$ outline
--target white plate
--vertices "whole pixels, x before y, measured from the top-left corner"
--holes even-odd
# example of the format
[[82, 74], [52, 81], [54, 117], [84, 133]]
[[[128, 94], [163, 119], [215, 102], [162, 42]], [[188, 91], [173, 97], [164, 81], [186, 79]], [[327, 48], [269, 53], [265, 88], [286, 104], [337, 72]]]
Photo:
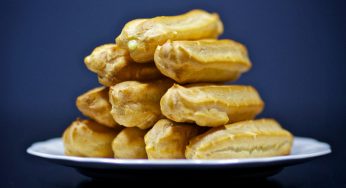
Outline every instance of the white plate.
[[166, 173], [173, 172], [181, 175], [192, 174], [210, 174], [213, 170], [213, 174], [222, 173], [228, 173], [230, 177], [261, 177], [273, 175], [287, 166], [305, 162], [332, 152], [329, 144], [321, 142], [311, 138], [295, 137], [291, 154], [287, 156], [270, 157], [262, 158], [240, 159], [212, 160], [152, 160], [134, 159], [136, 160], [101, 158], [87, 158], [66, 156], [63, 152], [63, 146], [61, 138], [56, 138], [45, 141], [34, 143], [27, 149], [27, 153], [59, 164], [76, 168], [80, 172], [85, 175], [96, 178], [112, 178], [126, 175], [126, 176], [146, 174], [147, 175], [160, 173], [161, 175]]

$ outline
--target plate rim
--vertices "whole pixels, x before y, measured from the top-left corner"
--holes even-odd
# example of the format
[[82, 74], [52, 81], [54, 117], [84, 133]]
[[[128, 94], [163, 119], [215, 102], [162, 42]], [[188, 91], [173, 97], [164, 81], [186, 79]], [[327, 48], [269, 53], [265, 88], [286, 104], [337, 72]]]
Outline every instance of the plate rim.
[[57, 155], [39, 152], [40, 151], [35, 151], [35, 147], [37, 147], [48, 142], [61, 141], [61, 137], [58, 137], [32, 143], [25, 151], [29, 154], [44, 159], [78, 163], [88, 163], [114, 165], [128, 165], [126, 166], [138, 165], [163, 166], [161, 165], [169, 166], [174, 165], [172, 166], [181, 165], [188, 166], [192, 165], [193, 166], [197, 165], [199, 166], [204, 165], [208, 166], [213, 165], [213, 166], [224, 165], [260, 164], [267, 163], [275, 163], [286, 162], [299, 161], [303, 160], [312, 159], [326, 155], [332, 153], [331, 147], [328, 143], [317, 140], [312, 138], [306, 137], [301, 137], [295, 136], [293, 140], [309, 140], [310, 142], [314, 142], [321, 145], [325, 149], [322, 151], [311, 153], [295, 155], [280, 156], [270, 157], [257, 158], [235, 159], [220, 159], [206, 160], [184, 159], [158, 159], [154, 160], [142, 159], [125, 159], [103, 158], [92, 158], [80, 157], [61, 155]]

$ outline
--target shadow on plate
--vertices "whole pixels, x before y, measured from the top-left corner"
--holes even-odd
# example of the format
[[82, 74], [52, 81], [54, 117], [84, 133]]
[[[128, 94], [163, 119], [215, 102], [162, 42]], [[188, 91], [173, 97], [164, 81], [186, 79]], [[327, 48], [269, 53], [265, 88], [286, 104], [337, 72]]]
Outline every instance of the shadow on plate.
[[164, 180], [157, 177], [152, 177], [152, 179], [142, 180], [144, 179], [139, 179], [135, 178], [131, 180], [117, 179], [112, 180], [114, 181], [97, 180], [95, 179], [85, 180], [81, 182], [77, 185], [77, 188], [97, 188], [102, 187], [109, 188], [107, 187], [113, 188], [120, 185], [132, 186], [139, 186], [144, 187], [148, 186], [153, 187], [165, 187], [169, 185], [169, 187], [173, 186], [180, 187], [183, 185], [190, 185], [190, 182], [194, 187], [199, 186], [203, 186], [212, 185], [213, 187], [217, 185], [227, 185], [227, 187], [256, 187], [277, 188], [282, 187], [280, 183], [274, 180], [265, 178], [259, 179], [246, 179], [230, 180], [225, 177], [220, 177], [217, 179], [204, 179], [194, 180], [196, 179], [190, 180], [192, 179], [177, 180], [173, 177], [169, 180]]
[[150, 169], [125, 169], [127, 168], [119, 169], [100, 169], [82, 168], [78, 168], [77, 171], [86, 176], [96, 179], [103, 180], [126, 179], [132, 180], [134, 178], [140, 178], [146, 180], [151, 179], [154, 177], [160, 177], [160, 179], [165, 179], [170, 180], [173, 176], [175, 180], [184, 179], [195, 179], [200, 180], [201, 178], [212, 179], [219, 179], [220, 177], [224, 177], [228, 179], [241, 179], [248, 178], [255, 179], [268, 177], [279, 173], [283, 167], [273, 166], [272, 167], [232, 168], [195, 168], [197, 169], [186, 168], [172, 169], [168, 168]]
[[232, 186], [244, 186], [249, 187], [249, 186], [272, 187], [281, 187], [281, 185], [275, 181], [266, 179], [266, 178], [280, 172], [283, 168], [275, 167], [270, 168], [266, 167], [267, 168], [248, 168], [224, 169], [207, 169], [193, 170], [189, 169], [169, 170], [165, 169], [149, 170], [100, 170], [80, 168], [77, 170], [81, 173], [94, 179], [83, 181], [77, 186], [80, 188], [103, 187], [113, 187], [116, 185], [121, 185], [124, 183], [125, 185], [156, 186], [154, 185], [160, 186], [164, 185], [177, 186], [186, 185], [190, 183], [194, 185], [201, 185], [201, 186], [210, 184], [213, 185], [226, 183], [227, 187]]

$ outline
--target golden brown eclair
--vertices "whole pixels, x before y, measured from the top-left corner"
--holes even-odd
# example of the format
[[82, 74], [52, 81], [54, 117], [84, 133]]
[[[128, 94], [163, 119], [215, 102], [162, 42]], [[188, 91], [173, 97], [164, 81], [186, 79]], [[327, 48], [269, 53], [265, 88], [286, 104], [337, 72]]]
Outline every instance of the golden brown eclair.
[[147, 159], [147, 155], [145, 149], [144, 137], [147, 132], [147, 130], [143, 130], [136, 127], [132, 127], [128, 128], [124, 128], [115, 138], [112, 143], [112, 147], [114, 154], [114, 158], [127, 159]]
[[156, 47], [163, 44], [168, 40], [194, 40], [210, 38], [217, 38], [223, 31], [223, 25], [219, 17], [216, 13], [212, 14], [202, 10], [193, 10], [177, 16], [161, 16], [149, 19], [140, 19], [129, 22], [125, 25], [120, 35], [116, 38], [116, 42], [120, 47], [128, 50], [132, 59], [137, 62], [142, 63], [149, 62], [153, 60]]
[[251, 119], [261, 112], [264, 106], [264, 103], [255, 89], [251, 86], [231, 85], [196, 84], [188, 86], [182, 86], [175, 84], [165, 93], [160, 102], [162, 114], [173, 121], [180, 122], [193, 122], [201, 126], [215, 127], [224, 125], [228, 123]]
[[167, 119], [161, 119], [151, 128], [145, 136], [145, 141], [147, 154], [149, 159], [185, 159], [185, 149], [190, 139], [198, 134], [200, 127], [196, 126], [197, 125], [189, 124], [177, 123]]
[[144, 81], [156, 79], [162, 77], [162, 75], [153, 62], [144, 64], [140, 64], [133, 62], [129, 55], [127, 50], [119, 48], [116, 44], [106, 44], [98, 47], [94, 49], [92, 53], [84, 59], [84, 61], [88, 69], [98, 75], [99, 82], [103, 85], [107, 86], [111, 86], [123, 81], [134, 80]]
[[74, 156], [87, 157], [113, 157], [113, 153], [111, 145], [114, 138], [117, 135], [118, 131], [104, 126], [97, 123], [91, 120], [85, 120], [77, 119], [65, 130], [63, 134], [63, 138], [64, 150], [66, 155]]
[[192, 41], [168, 41], [161, 46], [157, 47], [154, 58], [157, 68], [165, 75], [180, 83], [212, 82], [217, 82], [234, 81], [244, 72], [248, 71], [251, 67], [251, 63], [249, 59], [246, 47], [240, 43], [230, 40], [224, 40], [204, 39], [206, 40]]
[[223, 159], [244, 158], [267, 157], [285, 155], [290, 154], [293, 140], [293, 137], [291, 133], [280, 126], [278, 122], [272, 119], [261, 119], [257, 120], [249, 120], [235, 123], [213, 128], [203, 134], [192, 139], [186, 149], [186, 159]]
[[110, 127], [115, 127], [119, 128], [120, 127], [114, 120], [110, 112], [111, 110], [111, 105], [109, 101], [109, 89], [105, 87], [97, 87], [79, 96], [76, 101], [76, 105], [80, 112], [81, 112], [86, 116], [90, 118], [103, 125]]
[[162, 96], [173, 83], [170, 79], [165, 79], [163, 80], [159, 80], [147, 82], [130, 81], [122, 82], [111, 87], [109, 95], [112, 106], [111, 114], [116, 122], [126, 127], [138, 127], [142, 129], [146, 129], [152, 127], [162, 116], [160, 109], [160, 100]]

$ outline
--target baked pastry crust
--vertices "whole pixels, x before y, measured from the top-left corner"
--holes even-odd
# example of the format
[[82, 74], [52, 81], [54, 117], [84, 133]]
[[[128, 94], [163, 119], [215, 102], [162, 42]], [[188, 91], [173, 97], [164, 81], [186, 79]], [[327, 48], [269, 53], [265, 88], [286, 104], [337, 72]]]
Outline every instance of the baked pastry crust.
[[184, 14], [173, 16], [161, 16], [149, 19], [140, 19], [129, 22], [125, 25], [120, 35], [116, 38], [116, 42], [120, 47], [128, 50], [132, 59], [137, 62], [142, 63], [149, 62], [153, 60], [156, 47], [163, 44], [168, 40], [195, 40], [209, 38], [217, 38], [223, 31], [223, 25], [217, 13], [211, 14], [202, 10], [193, 10]]
[[130, 57], [127, 50], [119, 48], [116, 44], [106, 44], [98, 47], [94, 49], [92, 53], [84, 59], [84, 61], [88, 69], [98, 75], [98, 79], [101, 84], [107, 86], [111, 86], [123, 81], [134, 80], [144, 81], [156, 79], [162, 77], [162, 75], [153, 62], [144, 64], [139, 64], [134, 62]]
[[187, 124], [177, 123], [167, 119], [161, 119], [152, 127], [145, 136], [145, 142], [146, 146], [145, 148], [149, 159], [185, 159], [185, 150], [186, 146], [191, 138], [195, 136], [199, 133], [199, 127], [195, 125], [191, 124]]
[[129, 159], [147, 159], [147, 155], [145, 149], [144, 137], [147, 132], [147, 130], [143, 130], [136, 127], [132, 127], [128, 128], [124, 128], [115, 138], [112, 143], [112, 147], [114, 154], [114, 158]]
[[178, 122], [193, 122], [200, 126], [216, 127], [224, 125], [228, 123], [251, 119], [255, 118], [255, 116], [261, 112], [264, 106], [264, 103], [255, 89], [251, 86], [231, 85], [196, 84], [184, 87], [175, 83], [165, 94], [160, 101], [161, 110], [163, 115], [172, 120]]
[[115, 127], [119, 128], [120, 127], [114, 120], [110, 112], [111, 110], [111, 105], [109, 101], [109, 89], [105, 87], [97, 87], [79, 96], [76, 101], [76, 105], [80, 112], [81, 112], [86, 116], [90, 118], [103, 125], [110, 127]]
[[221, 159], [244, 158], [267, 157], [285, 155], [290, 154], [293, 140], [293, 137], [291, 133], [280, 126], [278, 122], [272, 119], [261, 119], [257, 120], [252, 120], [244, 121], [213, 128], [203, 134], [192, 139], [186, 149], [185, 155], [187, 159]]
[[159, 80], [147, 82], [129, 81], [123, 82], [115, 85], [110, 88], [110, 101], [112, 105], [111, 113], [115, 121], [121, 125], [128, 127], [138, 127], [142, 129], [146, 129], [152, 127], [162, 116], [160, 109], [160, 100], [162, 96], [173, 83], [170, 79], [166, 79], [164, 80]]
[[90, 120], [85, 120], [77, 119], [64, 131], [63, 136], [64, 151], [66, 155], [72, 156], [89, 157], [113, 157], [113, 153], [111, 145], [114, 138], [118, 132], [115, 130], [101, 125], [94, 121]]
[[156, 66], [161, 72], [163, 74], [173, 79], [179, 83], [213, 82], [235, 81], [243, 73], [247, 71], [251, 68], [251, 63], [249, 59], [246, 47], [240, 43], [230, 40], [222, 40], [204, 39], [206, 40], [192, 41], [168, 41], [164, 44], [156, 48], [155, 56], [154, 57]]

